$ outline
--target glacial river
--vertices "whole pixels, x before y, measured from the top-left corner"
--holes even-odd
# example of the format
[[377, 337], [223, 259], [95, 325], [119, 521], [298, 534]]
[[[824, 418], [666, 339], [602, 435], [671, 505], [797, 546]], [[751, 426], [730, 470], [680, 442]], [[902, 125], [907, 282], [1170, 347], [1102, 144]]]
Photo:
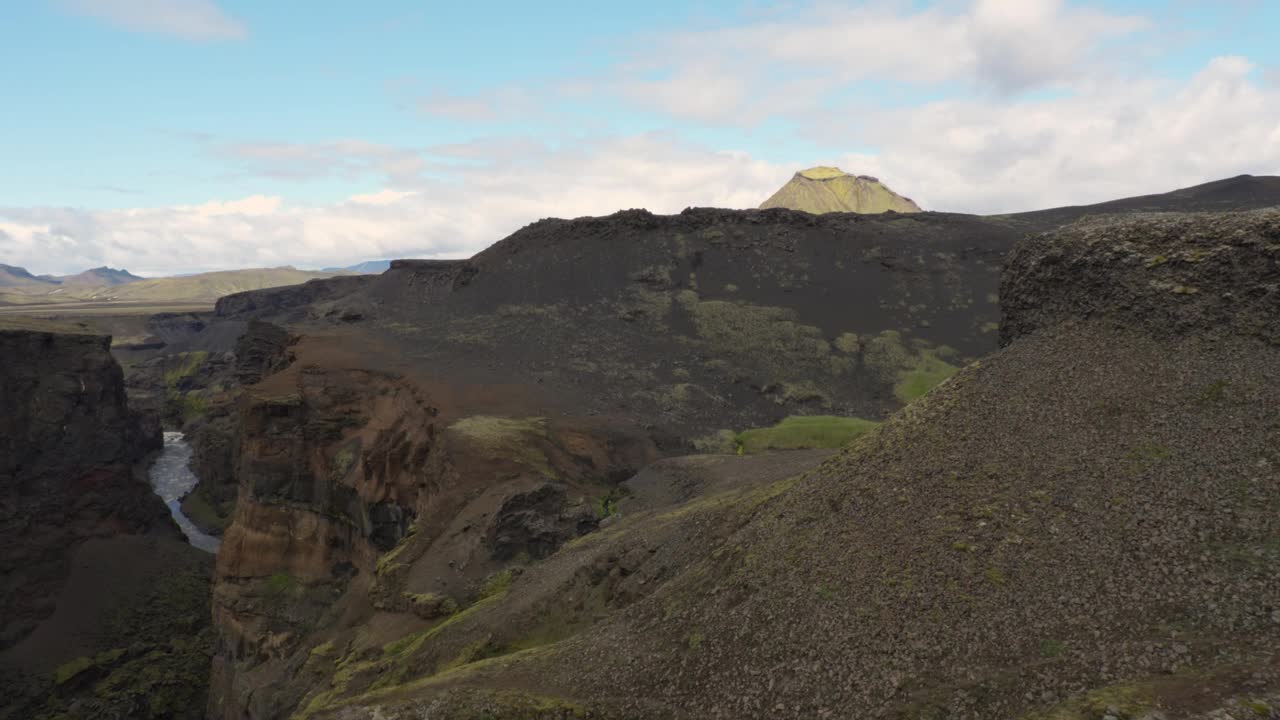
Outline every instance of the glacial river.
[[216, 553], [219, 546], [219, 539], [204, 533], [194, 526], [181, 510], [180, 499], [195, 486], [197, 479], [188, 466], [193, 451], [180, 432], [164, 432], [164, 449], [151, 467], [149, 474], [150, 482], [154, 490], [168, 506], [174, 518], [193, 546], [211, 553]]

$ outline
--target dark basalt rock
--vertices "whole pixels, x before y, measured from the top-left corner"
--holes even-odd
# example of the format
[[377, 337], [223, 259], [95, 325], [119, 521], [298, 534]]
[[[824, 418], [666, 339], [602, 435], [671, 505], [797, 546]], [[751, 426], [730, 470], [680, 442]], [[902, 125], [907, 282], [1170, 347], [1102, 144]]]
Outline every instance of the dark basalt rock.
[[278, 326], [254, 319], [249, 321], [247, 328], [236, 344], [234, 375], [243, 386], [258, 383], [263, 377], [285, 368], [291, 361], [287, 348], [294, 340], [290, 333]]
[[215, 316], [220, 319], [245, 319], [289, 312], [314, 304], [339, 298], [368, 285], [377, 275], [352, 275], [312, 280], [302, 284], [237, 293], [220, 298], [215, 305]]
[[158, 416], [138, 414], [127, 404], [122, 373], [109, 351], [111, 338], [52, 330], [0, 329], [0, 542], [0, 718], [65, 717], [197, 718], [206, 694], [208, 658], [211, 645], [208, 581], [212, 558], [189, 545], [145, 477], [143, 461], [163, 444]]
[[542, 559], [554, 553], [563, 543], [595, 528], [599, 520], [587, 504], [570, 504], [565, 485], [545, 482], [525, 491], [516, 492], [505, 498], [493, 519], [493, 524], [487, 531], [487, 541], [494, 560], [507, 561], [522, 555], [534, 559]]
[[204, 330], [207, 326], [207, 314], [187, 313], [158, 313], [150, 317], [147, 324], [148, 332], [163, 343], [168, 344], [187, 340]]
[[0, 650], [26, 634], [14, 627], [30, 628], [53, 610], [53, 595], [64, 575], [66, 558], [76, 544], [90, 537], [158, 531], [181, 537], [166, 508], [133, 466], [163, 444], [158, 422], [131, 411], [127, 403], [122, 372], [109, 353], [110, 337], [0, 329], [0, 454], [0, 587]]
[[1119, 326], [1138, 327], [1159, 334], [1200, 333], [1255, 336], [1273, 344], [1280, 344], [1280, 210], [1273, 209], [1227, 214], [1157, 214], [1088, 218], [1044, 236], [1030, 237], [1018, 244], [1008, 258], [1001, 288], [1003, 319], [1001, 330], [1002, 345], [1042, 328], [1077, 318], [1106, 318]]

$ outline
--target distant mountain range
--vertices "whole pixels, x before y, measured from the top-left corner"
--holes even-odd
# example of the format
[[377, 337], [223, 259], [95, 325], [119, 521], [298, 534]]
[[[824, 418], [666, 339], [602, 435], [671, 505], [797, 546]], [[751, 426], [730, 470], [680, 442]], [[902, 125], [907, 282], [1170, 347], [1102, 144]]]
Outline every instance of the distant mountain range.
[[344, 267], [333, 267], [323, 268], [321, 272], [350, 272], [358, 274], [379, 274], [386, 271], [390, 268], [391, 260], [388, 259], [384, 260], [371, 260]]
[[34, 275], [24, 268], [0, 264], [0, 288], [49, 287], [65, 286], [90, 287], [115, 286], [142, 280], [142, 278], [122, 269], [115, 269], [104, 266], [87, 270], [77, 274], [64, 276], [42, 275]]
[[894, 192], [874, 177], [863, 175], [851, 175], [836, 167], [820, 166], [797, 172], [791, 180], [761, 205], [760, 209], [785, 208], [819, 214], [834, 212], [882, 213], [890, 210], [903, 213], [919, 213], [921, 209], [915, 202]]
[[303, 271], [290, 266], [213, 272], [182, 276], [143, 279], [124, 270], [97, 268], [69, 276], [37, 276], [20, 267], [0, 265], [0, 305], [19, 305], [122, 302], [131, 303], [212, 303], [222, 296], [238, 292], [298, 284], [312, 280], [354, 273], [346, 270], [328, 271]]

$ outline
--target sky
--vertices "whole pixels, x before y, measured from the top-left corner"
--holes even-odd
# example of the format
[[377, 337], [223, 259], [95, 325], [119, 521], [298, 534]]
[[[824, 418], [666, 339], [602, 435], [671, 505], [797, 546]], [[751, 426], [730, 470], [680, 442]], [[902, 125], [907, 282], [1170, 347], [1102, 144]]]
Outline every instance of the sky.
[[65, 274], [104, 264], [147, 275], [288, 264], [309, 269], [393, 257], [466, 257], [540, 218], [599, 215], [637, 206], [668, 214], [692, 206], [755, 207], [801, 168], [823, 164], [876, 176], [926, 209], [978, 213], [1013, 212], [1161, 192], [1239, 174], [1280, 174], [1280, 3], [1263, 0], [975, 0], [832, 2], [710, 0], [457, 2], [376, 0], [0, 0], [0, 263]]

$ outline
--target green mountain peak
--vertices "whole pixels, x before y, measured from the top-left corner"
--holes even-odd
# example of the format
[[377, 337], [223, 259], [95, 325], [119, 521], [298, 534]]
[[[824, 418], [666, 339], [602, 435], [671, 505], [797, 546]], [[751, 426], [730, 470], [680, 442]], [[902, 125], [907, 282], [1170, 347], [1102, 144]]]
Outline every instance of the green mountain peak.
[[921, 208], [910, 199], [895, 193], [875, 177], [851, 175], [836, 167], [819, 166], [797, 172], [791, 180], [761, 205], [761, 209], [781, 207], [818, 214], [833, 212], [881, 213], [891, 210], [903, 213], [921, 212]]

